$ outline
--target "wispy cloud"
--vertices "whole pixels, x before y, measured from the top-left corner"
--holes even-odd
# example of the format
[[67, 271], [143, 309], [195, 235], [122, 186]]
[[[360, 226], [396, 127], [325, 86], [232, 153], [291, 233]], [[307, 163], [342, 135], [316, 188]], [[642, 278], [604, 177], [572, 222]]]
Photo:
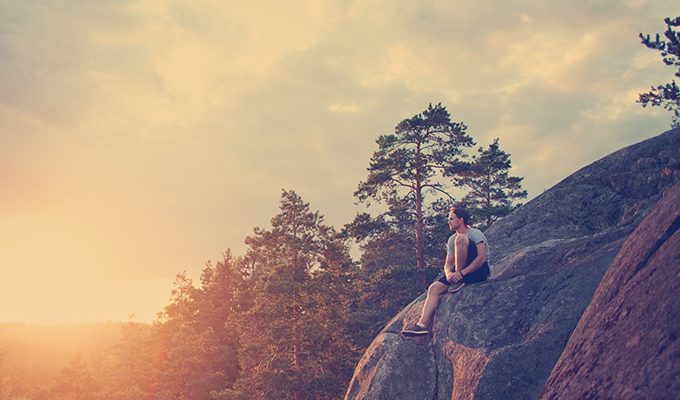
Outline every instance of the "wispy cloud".
[[[8, 245], [0, 248], [0, 268], [7, 278], [0, 285], [0, 302], [12, 302], [8, 287], [29, 278], [21, 270], [52, 277], [55, 282], [72, 282], [72, 291], [106, 278], [123, 286], [140, 279], [164, 279], [184, 269], [196, 272], [207, 258], [216, 258], [225, 248], [243, 249], [242, 240], [255, 225], [265, 226], [276, 209], [281, 188], [295, 189], [336, 226], [348, 221], [357, 210], [351, 194], [364, 177], [377, 135], [390, 132], [400, 120], [423, 110], [429, 102], [444, 102], [456, 120], [465, 122], [480, 146], [498, 137], [533, 196], [585, 164], [620, 147], [662, 132], [671, 118], [658, 110], [643, 109], [634, 103], [637, 93], [671, 76], [655, 54], [639, 45], [637, 33], [662, 31], [662, 18], [678, 14], [671, 1], [521, 1], [513, 2], [313, 1], [189, 2], [181, 1], [27, 2], [7, 0], [0, 3], [0, 183], [0, 235]], [[49, 255], [49, 261], [28, 254]]]

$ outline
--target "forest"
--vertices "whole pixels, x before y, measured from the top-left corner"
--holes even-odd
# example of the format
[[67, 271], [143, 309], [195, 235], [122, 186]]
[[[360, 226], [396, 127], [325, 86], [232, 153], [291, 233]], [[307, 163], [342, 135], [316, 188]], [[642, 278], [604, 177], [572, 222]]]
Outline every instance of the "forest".
[[[252, 234], [245, 238], [246, 253], [238, 256], [226, 249], [222, 259], [206, 263], [196, 283], [183, 272], [177, 274], [170, 300], [151, 325], [132, 321], [113, 327], [120, 332], [108, 335], [110, 341], [76, 355], [49, 374], [37, 374], [4, 343], [0, 343], [0, 400], [32, 399], [95, 400], [152, 399], [156, 400], [341, 399], [361, 354], [390, 318], [425, 290], [427, 284], [441, 272], [449, 230], [445, 219], [452, 204], [465, 206], [474, 217], [473, 225], [483, 230], [513, 210], [528, 194], [521, 187], [522, 177], [510, 176], [511, 156], [500, 148], [499, 139], [480, 147], [468, 133], [466, 124], [453, 121], [445, 105], [429, 105], [425, 110], [398, 123], [393, 133], [379, 136], [363, 182], [359, 182], [354, 197], [368, 209], [340, 228], [327, 225], [323, 216], [293, 190], [282, 190], [278, 210], [269, 227], [255, 227]], [[358, 261], [349, 254], [352, 243], [360, 249]]]

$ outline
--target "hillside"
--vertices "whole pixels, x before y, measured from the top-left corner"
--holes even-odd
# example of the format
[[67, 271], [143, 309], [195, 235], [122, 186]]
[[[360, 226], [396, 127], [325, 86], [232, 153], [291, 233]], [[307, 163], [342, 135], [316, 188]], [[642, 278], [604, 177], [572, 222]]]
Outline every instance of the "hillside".
[[615, 152], [579, 170], [491, 227], [486, 233], [492, 252], [493, 278], [487, 282], [469, 286], [444, 298], [436, 314], [433, 336], [406, 339], [399, 334], [402, 326], [417, 321], [424, 299], [422, 295], [395, 316], [375, 339], [358, 364], [346, 395], [346, 399], [453, 399], [463, 398], [488, 399], [525, 399], [538, 397], [581, 316], [623, 244], [661, 197], [664, 190], [680, 180], [680, 130], [676, 129]]

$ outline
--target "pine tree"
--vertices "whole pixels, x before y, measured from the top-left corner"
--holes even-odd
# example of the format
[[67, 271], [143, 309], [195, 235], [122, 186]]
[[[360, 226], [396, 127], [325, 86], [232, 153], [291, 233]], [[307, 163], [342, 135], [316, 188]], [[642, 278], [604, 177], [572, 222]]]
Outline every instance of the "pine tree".
[[357, 307], [357, 294], [355, 285], [358, 269], [351, 260], [347, 243], [340, 234], [330, 227], [321, 225], [319, 234], [320, 246], [319, 269], [314, 271], [309, 292], [316, 309], [311, 314], [312, 326], [320, 328], [310, 330], [310, 343], [313, 349], [307, 367], [315, 371], [309, 382], [316, 399], [334, 399], [342, 396], [351, 378], [355, 366], [361, 355], [361, 349], [355, 345], [349, 329], [352, 311]]
[[91, 371], [82, 355], [77, 355], [70, 361], [68, 365], [60, 370], [56, 378], [56, 382], [51, 394], [52, 398], [58, 398], [64, 400], [91, 400], [98, 397], [98, 388], [97, 383], [92, 375]]
[[[412, 267], [416, 264], [415, 245], [415, 222], [408, 203], [404, 201], [400, 204], [391, 201], [388, 211], [375, 217], [366, 213], [358, 214], [352, 223], [345, 225], [343, 233], [360, 243], [361, 253], [361, 268], [355, 280], [359, 298], [350, 322], [355, 345], [362, 349], [368, 346], [375, 336], [396, 313], [414, 299], [422, 290], [420, 283], [420, 271]], [[442, 236], [436, 224], [442, 224], [441, 220], [436, 219], [431, 210], [425, 212], [424, 247], [425, 259], [428, 267], [424, 270], [426, 281], [432, 280], [439, 272], [437, 267], [443, 258], [444, 243], [448, 236]], [[443, 222], [446, 227], [445, 216]]]
[[479, 222], [479, 228], [483, 230], [492, 225], [494, 221], [510, 213], [516, 206], [513, 202], [527, 197], [527, 192], [521, 188], [522, 178], [508, 175], [511, 165], [510, 155], [501, 149], [499, 145], [499, 139], [495, 139], [486, 149], [479, 147], [477, 156], [474, 156], [469, 171], [458, 181], [471, 190], [462, 200], [468, 210]]
[[330, 227], [325, 226], [319, 212], [313, 212], [294, 191], [283, 191], [278, 214], [271, 219], [271, 230], [255, 228], [254, 234], [245, 240], [249, 248], [245, 259], [258, 261], [249, 265], [248, 269], [253, 275], [252, 305], [238, 327], [241, 331], [239, 352], [242, 373], [234, 390], [225, 390], [213, 396], [220, 399], [237, 398], [260, 399], [314, 399], [337, 398], [340, 394], [336, 374], [341, 373], [348, 379], [351, 372], [346, 360], [352, 359], [351, 343], [344, 331], [342, 314], [346, 315], [347, 293], [346, 270], [351, 270], [352, 265], [346, 250], [339, 237]]
[[424, 112], [402, 121], [396, 126], [394, 134], [380, 136], [377, 141], [378, 149], [372, 156], [366, 181], [360, 183], [355, 195], [361, 201], [372, 199], [388, 203], [392, 202], [400, 204], [405, 202], [409, 204], [409, 211], [414, 216], [416, 261], [419, 273], [421, 290], [425, 288], [425, 272], [426, 264], [424, 248], [425, 240], [424, 210], [426, 205], [426, 193], [450, 196], [445, 187], [437, 178], [456, 176], [463, 168], [465, 155], [462, 150], [473, 145], [473, 139], [466, 134], [467, 125], [457, 122], [452, 122], [449, 112], [440, 103], [435, 106], [430, 105]]
[[209, 262], [201, 273], [201, 289], [195, 294], [199, 312], [198, 327], [199, 332], [210, 331], [214, 333], [216, 352], [208, 361], [211, 379], [211, 390], [219, 390], [232, 387], [239, 375], [240, 371], [238, 359], [239, 340], [236, 327], [238, 327], [241, 310], [240, 298], [243, 290], [243, 279], [242, 274], [239, 270], [239, 264], [229, 250], [223, 254], [223, 258], [214, 266]]
[[162, 312], [158, 314], [158, 322], [165, 325], [172, 326], [181, 326], [188, 325], [194, 328], [198, 328], [198, 323], [199, 305], [196, 300], [198, 289], [193, 285], [193, 281], [187, 275], [185, 271], [176, 275], [174, 283], [174, 287], [171, 292], [171, 300], [169, 304], [165, 306]]
[[220, 356], [218, 343], [214, 332], [210, 329], [200, 332], [188, 325], [181, 325], [172, 328], [170, 332], [165, 332], [166, 338], [165, 345], [166, 353], [162, 359], [163, 363], [160, 368], [158, 391], [160, 400], [212, 400], [211, 392], [222, 388], [224, 377], [218, 374], [213, 370], [212, 360]]
[[156, 330], [154, 326], [135, 322], [132, 317], [121, 329], [121, 337], [119, 342], [113, 346], [107, 353], [98, 355], [96, 359], [97, 373], [99, 377], [105, 379], [108, 398], [118, 400], [150, 399], [156, 389], [154, 379], [158, 372], [155, 360], [157, 356], [156, 337]]
[[[228, 302], [222, 305], [218, 302], [229, 298], [228, 287], [223, 286], [222, 278], [230, 279], [225, 270], [231, 266], [220, 263], [220, 269], [215, 269], [209, 264], [203, 272], [201, 288], [196, 288], [191, 280], [184, 274], [178, 274], [172, 294], [172, 301], [164, 310], [157, 321], [158, 329], [157, 340], [159, 347], [157, 362], [159, 366], [156, 389], [159, 400], [213, 400], [212, 394], [232, 385], [238, 368], [235, 349], [229, 349], [227, 345], [234, 342], [229, 338], [225, 338], [225, 323], [229, 315], [220, 315], [221, 311], [226, 310], [231, 306]], [[225, 263], [229, 264], [231, 259], [224, 259]], [[228, 291], [223, 294], [222, 289]]]
[[[662, 40], [657, 32], [655, 40], [651, 40], [650, 35], [639, 35], [643, 45], [649, 48], [660, 52], [665, 64], [672, 67], [679, 67], [674, 75], [680, 79], [680, 33], [676, 29], [680, 24], [680, 16], [673, 19], [669, 18], [664, 18], [667, 28], [664, 34], [667, 40]], [[667, 110], [673, 112], [673, 118], [672, 127], [676, 128], [680, 127], [680, 88], [674, 80], [669, 83], [652, 87], [650, 92], [640, 94], [638, 101], [644, 108], [648, 105], [657, 106], [662, 106]]]
[[388, 267], [411, 267], [416, 264], [416, 253], [412, 250], [416, 247], [415, 232], [415, 219], [410, 209], [410, 204], [406, 201], [399, 202], [395, 197], [388, 202], [388, 210], [374, 217], [367, 213], [359, 213], [353, 221], [344, 227], [344, 233], [360, 244], [361, 252], [360, 263], [364, 274], [369, 275]]

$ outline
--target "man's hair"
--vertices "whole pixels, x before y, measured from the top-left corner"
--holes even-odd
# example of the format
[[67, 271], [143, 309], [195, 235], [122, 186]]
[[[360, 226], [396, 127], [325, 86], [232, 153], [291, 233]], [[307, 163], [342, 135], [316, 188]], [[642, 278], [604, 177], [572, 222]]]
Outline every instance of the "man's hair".
[[464, 208], [457, 206], [452, 206], [454, 207], [450, 207], [450, 212], [453, 212], [458, 218], [462, 218], [464, 221], [465, 225], [470, 225], [471, 219], [470, 215], [469, 214]]

